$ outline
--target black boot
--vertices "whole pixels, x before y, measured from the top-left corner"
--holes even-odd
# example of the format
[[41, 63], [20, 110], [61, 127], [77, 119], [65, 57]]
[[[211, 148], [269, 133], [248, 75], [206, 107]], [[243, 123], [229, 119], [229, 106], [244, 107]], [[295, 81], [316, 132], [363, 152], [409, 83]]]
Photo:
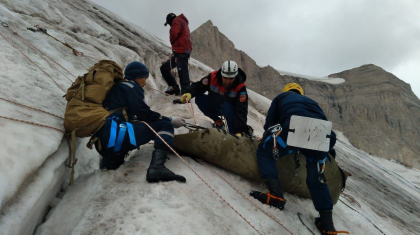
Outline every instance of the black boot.
[[267, 180], [266, 184], [268, 188], [269, 192], [265, 193], [264, 193], [257, 191], [251, 191], [250, 195], [261, 202], [261, 203], [270, 205], [281, 210], [283, 210], [286, 203], [286, 201], [284, 198], [280, 183], [281, 182], [277, 179], [273, 180]]
[[327, 210], [325, 211], [320, 211], [320, 216], [315, 218], [315, 224], [318, 229], [323, 235], [327, 235], [329, 231], [330, 232], [334, 232], [336, 231], [334, 227], [332, 216], [332, 210]]
[[155, 149], [152, 155], [152, 159], [149, 167], [147, 171], [147, 175], [146, 178], [149, 183], [157, 182], [162, 181], [173, 181], [186, 182], [186, 179], [182, 176], [174, 173], [164, 166], [164, 164], [167, 158], [167, 152], [162, 150]]
[[165, 90], [165, 94], [171, 95], [175, 95], [175, 96], [180, 94], [180, 89], [178, 85], [174, 86], [170, 86], [166, 92]]

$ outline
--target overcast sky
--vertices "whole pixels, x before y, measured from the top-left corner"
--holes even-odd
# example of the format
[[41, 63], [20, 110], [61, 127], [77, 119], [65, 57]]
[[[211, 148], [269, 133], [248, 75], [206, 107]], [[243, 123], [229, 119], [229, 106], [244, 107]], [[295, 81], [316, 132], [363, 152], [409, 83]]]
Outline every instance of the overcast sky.
[[257, 1], [245, 0], [176, 0], [172, 1], [156, 0], [92, 0], [95, 2], [133, 23], [142, 27], [152, 34], [164, 40], [169, 44], [169, 26], [164, 27], [166, 15], [171, 12], [178, 14], [182, 13], [188, 18], [191, 32], [210, 19], [216, 27], [235, 44], [236, 48], [245, 52], [261, 66], [270, 65], [279, 70], [319, 77], [372, 63], [392, 73], [409, 84], [416, 95], [420, 98], [420, 0], [292, 0], [261, 0]]

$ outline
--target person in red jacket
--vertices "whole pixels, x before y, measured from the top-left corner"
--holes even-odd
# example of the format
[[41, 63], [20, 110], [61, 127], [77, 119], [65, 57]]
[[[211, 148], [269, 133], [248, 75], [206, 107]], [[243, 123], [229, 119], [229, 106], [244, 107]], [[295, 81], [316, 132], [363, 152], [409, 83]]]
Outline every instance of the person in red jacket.
[[[160, 68], [163, 77], [169, 86], [167, 91], [165, 91], [166, 94], [175, 95], [179, 95], [180, 93], [184, 93], [185, 89], [190, 85], [190, 81], [188, 67], [188, 60], [190, 56], [192, 49], [192, 45], [190, 37], [190, 31], [188, 26], [189, 20], [182, 14], [177, 16], [173, 13], [169, 13], [166, 18], [165, 27], [168, 23], [171, 26], [170, 31], [170, 42], [172, 46], [173, 54], [170, 59], [163, 64]], [[172, 68], [177, 68], [180, 81], [181, 91], [174, 77], [171, 73]]]

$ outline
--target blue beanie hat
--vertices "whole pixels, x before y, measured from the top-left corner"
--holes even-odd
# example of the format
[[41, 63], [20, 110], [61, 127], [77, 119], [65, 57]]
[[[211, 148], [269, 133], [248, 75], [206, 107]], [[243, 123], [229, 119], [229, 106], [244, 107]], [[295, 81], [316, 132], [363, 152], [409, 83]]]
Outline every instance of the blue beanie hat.
[[133, 80], [139, 78], [148, 78], [149, 76], [149, 71], [147, 67], [142, 63], [137, 61], [134, 61], [129, 64], [126, 67], [124, 72], [125, 76], [124, 78], [129, 80]]

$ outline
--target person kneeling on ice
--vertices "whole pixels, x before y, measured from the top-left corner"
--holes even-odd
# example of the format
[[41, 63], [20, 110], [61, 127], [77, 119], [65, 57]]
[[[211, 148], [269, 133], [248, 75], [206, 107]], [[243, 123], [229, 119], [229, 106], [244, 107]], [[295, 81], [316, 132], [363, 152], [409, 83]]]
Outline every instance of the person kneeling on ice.
[[[247, 121], [248, 109], [248, 96], [245, 82], [246, 80], [246, 75], [244, 71], [238, 67], [236, 62], [228, 60], [222, 64], [221, 69], [214, 71], [207, 76], [189, 86], [181, 97], [180, 101], [183, 103], [189, 102], [191, 98], [196, 98], [196, 104], [203, 113], [214, 121], [216, 127], [224, 129], [223, 121], [218, 116], [225, 116], [227, 123], [229, 132], [234, 133], [238, 136], [242, 136], [243, 133], [248, 133]], [[208, 95], [203, 93], [208, 92]]]
[[151, 129], [140, 121], [145, 122], [153, 128], [163, 139], [167, 143], [171, 146], [173, 145], [174, 129], [185, 125], [185, 120], [179, 116], [167, 117], [163, 116], [156, 112], [152, 111], [146, 103], [143, 88], [149, 75], [149, 71], [145, 65], [139, 62], [135, 61], [127, 65], [124, 72], [124, 78], [127, 81], [120, 82], [114, 85], [103, 102], [103, 106], [108, 110], [122, 109], [113, 113], [107, 118], [106, 123], [97, 133], [100, 143], [96, 142], [95, 147], [102, 157], [101, 169], [114, 170], [124, 163], [124, 159], [128, 152], [145, 144], [154, 139], [155, 149], [152, 154], [151, 162], [147, 172], [146, 178], [148, 182], [169, 181], [187, 182], [183, 176], [174, 173], [165, 167], [164, 163], [168, 159], [167, 154], [169, 149], [161, 139], [153, 133]]
[[[305, 96], [302, 87], [296, 83], [290, 83], [285, 86], [282, 93], [273, 100], [268, 112], [264, 128], [265, 132], [263, 136], [261, 144], [257, 150], [257, 159], [261, 174], [261, 178], [265, 179], [269, 192], [265, 193], [257, 191], [252, 191], [250, 195], [261, 202], [282, 210], [286, 202], [278, 175], [278, 170], [276, 166], [276, 159], [294, 152], [299, 151], [306, 156], [306, 161], [307, 177], [306, 181], [315, 209], [319, 212], [320, 216], [315, 219], [315, 224], [322, 234], [336, 234], [332, 217], [333, 203], [324, 173], [325, 162], [328, 156], [328, 149], [327, 152], [287, 146], [286, 142], [289, 132], [289, 127], [292, 115], [328, 121], [327, 118], [317, 102]], [[336, 141], [336, 134], [331, 130], [329, 146], [325, 148], [332, 150]], [[273, 135], [276, 140], [276, 146], [274, 146]], [[278, 147], [278, 151], [272, 151]]]

